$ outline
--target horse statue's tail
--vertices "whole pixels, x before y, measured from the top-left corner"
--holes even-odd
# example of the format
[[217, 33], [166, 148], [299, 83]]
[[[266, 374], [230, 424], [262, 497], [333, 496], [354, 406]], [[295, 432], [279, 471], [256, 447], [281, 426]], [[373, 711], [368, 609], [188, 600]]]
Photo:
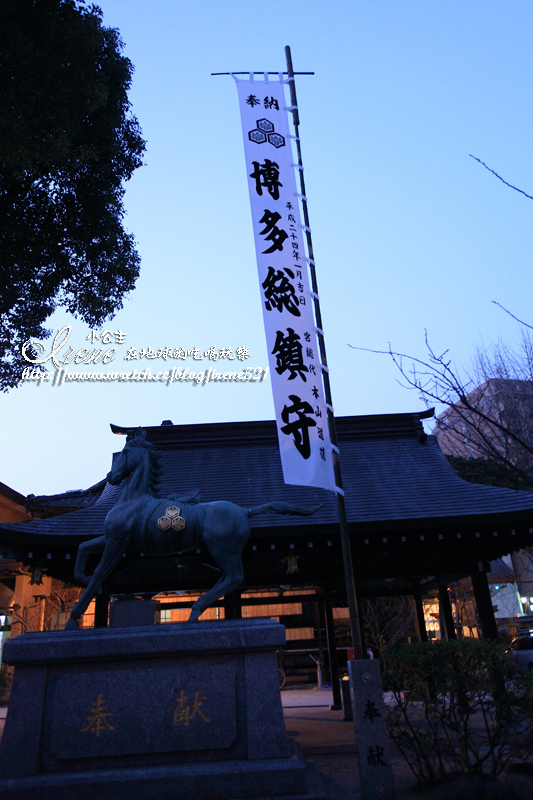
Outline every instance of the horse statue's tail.
[[286, 514], [290, 515], [309, 516], [317, 512], [324, 504], [320, 504], [311, 508], [302, 507], [283, 502], [277, 502], [276, 501], [253, 507], [247, 509], [248, 517], [260, 514], [267, 513]]

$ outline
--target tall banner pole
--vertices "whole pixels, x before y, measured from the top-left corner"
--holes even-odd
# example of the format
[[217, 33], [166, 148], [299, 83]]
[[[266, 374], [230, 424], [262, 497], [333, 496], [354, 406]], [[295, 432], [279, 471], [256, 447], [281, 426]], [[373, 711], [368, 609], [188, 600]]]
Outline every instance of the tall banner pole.
[[293, 119], [295, 131], [298, 162], [298, 169], [307, 246], [319, 349], [323, 376], [329, 434], [332, 447], [332, 456], [335, 481], [340, 534], [352, 640], [355, 660], [366, 658], [361, 628], [351, 549], [347, 521], [338, 445], [325, 343], [321, 314], [310, 224], [309, 218], [299, 132], [299, 119], [293, 66], [290, 47], [286, 45], [285, 50]]

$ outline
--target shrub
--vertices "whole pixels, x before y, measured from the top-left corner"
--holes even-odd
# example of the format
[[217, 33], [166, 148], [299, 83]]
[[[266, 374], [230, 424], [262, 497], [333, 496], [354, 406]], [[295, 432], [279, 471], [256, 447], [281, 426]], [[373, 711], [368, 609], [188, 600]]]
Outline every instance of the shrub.
[[389, 734], [420, 783], [425, 784], [440, 782], [454, 775], [464, 774], [476, 777], [494, 779], [512, 761], [527, 760], [533, 749], [533, 678], [515, 675], [505, 682], [504, 676], [509, 668], [504, 659], [504, 646], [497, 643], [466, 640], [459, 641], [402, 645], [388, 653], [382, 662], [384, 690], [393, 693], [387, 708]]
[[11, 687], [12, 679], [12, 675], [5, 665], [0, 666], [0, 705], [6, 705], [9, 697], [9, 692]]

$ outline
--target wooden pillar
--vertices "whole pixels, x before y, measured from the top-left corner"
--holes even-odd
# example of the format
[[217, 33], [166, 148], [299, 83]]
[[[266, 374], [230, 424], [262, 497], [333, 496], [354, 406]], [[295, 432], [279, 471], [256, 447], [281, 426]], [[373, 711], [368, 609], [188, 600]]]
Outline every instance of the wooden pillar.
[[94, 624], [95, 628], [103, 628], [108, 626], [108, 617], [110, 596], [106, 586], [104, 584], [95, 598], [95, 615]]
[[[361, 658], [365, 659], [369, 656], [367, 652], [368, 648], [365, 631], [363, 609], [362, 596], [359, 579], [355, 578], [355, 582], [357, 597], [359, 599], [358, 606], [358, 613], [360, 633], [360, 640], [362, 651]], [[357, 660], [357, 655], [354, 656]]]
[[314, 604], [309, 604], [313, 609], [313, 617], [315, 621], [316, 636], [318, 651], [317, 680], [318, 688], [321, 688], [326, 676], [324, 652], [324, 641], [323, 632], [325, 628], [324, 610], [321, 600], [317, 600]]
[[325, 591], [323, 602], [329, 659], [331, 685], [333, 694], [333, 703], [330, 710], [342, 710], [342, 701], [340, 680], [337, 656], [331, 598], [330, 593]]
[[417, 631], [420, 641], [427, 642], [428, 640], [427, 630], [426, 630], [422, 596], [416, 593], [413, 597], [416, 615], [415, 618]]
[[225, 619], [242, 619], [242, 611], [241, 592], [238, 590], [234, 590], [224, 597], [224, 603]]
[[453, 640], [457, 638], [452, 609], [449, 597], [447, 584], [439, 584], [439, 616], [441, 628], [441, 634], [445, 634], [444, 638], [448, 641]]
[[493, 609], [492, 604], [492, 600], [486, 574], [484, 571], [476, 572], [471, 575], [472, 585], [479, 619], [481, 628], [481, 632], [483, 640], [498, 640], [498, 631]]

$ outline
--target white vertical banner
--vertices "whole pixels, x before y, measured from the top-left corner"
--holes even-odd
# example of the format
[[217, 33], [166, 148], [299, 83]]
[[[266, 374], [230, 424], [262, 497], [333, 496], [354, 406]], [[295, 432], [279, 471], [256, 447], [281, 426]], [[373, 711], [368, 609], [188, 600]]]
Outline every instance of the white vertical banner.
[[245, 81], [237, 80], [244, 144], [260, 289], [281, 458], [285, 483], [318, 487], [336, 491], [322, 375], [300, 210], [290, 132], [284, 81]]

